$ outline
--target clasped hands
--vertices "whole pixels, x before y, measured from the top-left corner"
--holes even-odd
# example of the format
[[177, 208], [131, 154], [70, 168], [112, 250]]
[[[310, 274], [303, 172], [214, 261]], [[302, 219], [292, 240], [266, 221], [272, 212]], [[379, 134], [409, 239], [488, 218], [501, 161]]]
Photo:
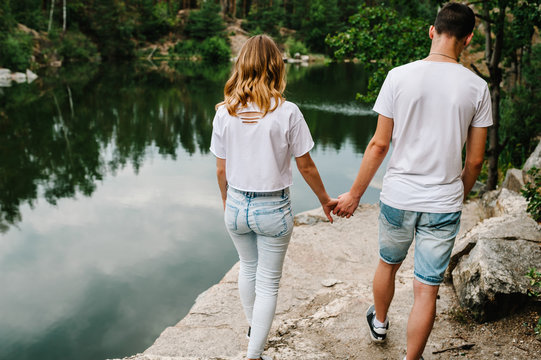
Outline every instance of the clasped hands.
[[331, 224], [333, 221], [331, 213], [340, 217], [350, 218], [353, 214], [357, 208], [360, 201], [360, 197], [353, 196], [350, 192], [345, 192], [347, 193], [342, 194], [336, 199], [331, 199], [325, 203], [322, 203], [322, 206], [325, 213]]

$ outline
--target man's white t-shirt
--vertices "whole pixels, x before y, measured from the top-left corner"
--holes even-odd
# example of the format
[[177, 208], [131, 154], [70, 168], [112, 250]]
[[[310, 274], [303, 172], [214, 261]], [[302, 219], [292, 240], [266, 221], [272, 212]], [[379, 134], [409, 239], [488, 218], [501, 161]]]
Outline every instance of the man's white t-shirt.
[[[214, 119], [210, 150], [217, 158], [226, 159], [226, 177], [229, 186], [242, 191], [259, 192], [270, 192], [284, 189], [292, 185], [291, 156], [299, 157], [310, 151], [314, 145], [309, 129], [299, 108], [289, 101], [285, 101], [273, 111], [268, 113], [262, 118], [254, 122], [243, 121], [241, 117], [231, 116], [224, 105], [218, 108]], [[260, 112], [257, 107], [250, 105], [246, 108], [242, 108], [242, 112]]]
[[379, 94], [373, 109], [378, 113], [394, 120], [392, 139], [393, 150], [384, 179], [380, 198], [383, 203], [399, 209], [421, 212], [445, 213], [460, 211], [462, 207], [464, 188], [461, 180], [462, 162], [462, 150], [466, 140], [469, 127], [487, 127], [492, 125], [491, 104], [489, 89], [485, 81], [460, 64], [419, 60], [393, 69], [388, 74]]

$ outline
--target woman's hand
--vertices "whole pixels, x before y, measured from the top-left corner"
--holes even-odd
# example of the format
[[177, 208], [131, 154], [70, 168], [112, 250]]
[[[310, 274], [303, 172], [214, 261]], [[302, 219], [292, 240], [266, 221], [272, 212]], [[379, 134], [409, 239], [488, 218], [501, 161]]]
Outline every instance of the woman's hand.
[[333, 219], [331, 215], [332, 210], [333, 210], [338, 203], [338, 199], [329, 199], [327, 202], [323, 203], [322, 204], [322, 208], [326, 216], [329, 220], [331, 224], [333, 223]]
[[226, 204], [226, 199], [224, 199], [226, 198], [222, 199], [223, 204], [223, 208], [225, 212]]

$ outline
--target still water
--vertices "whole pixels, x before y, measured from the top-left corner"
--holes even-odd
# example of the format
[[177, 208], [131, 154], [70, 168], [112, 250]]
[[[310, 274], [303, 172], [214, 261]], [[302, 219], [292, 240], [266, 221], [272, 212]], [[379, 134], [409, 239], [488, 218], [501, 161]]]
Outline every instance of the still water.
[[[214, 106], [221, 98], [230, 67], [212, 68], [191, 64], [174, 64], [167, 67], [135, 66], [63, 69], [58, 73], [44, 74], [36, 82], [0, 89], [0, 359], [67, 359], [92, 360], [127, 356], [142, 351], [150, 346], [163, 329], [176, 323], [187, 313], [197, 295], [219, 280], [236, 261], [236, 253], [224, 229], [220, 197], [215, 178], [215, 160], [209, 152]], [[356, 174], [365, 146], [375, 130], [376, 116], [355, 102], [355, 94], [365, 88], [366, 78], [360, 66], [352, 64], [331, 64], [306, 67], [289, 67], [286, 97], [299, 105], [310, 127], [316, 146], [312, 154], [330, 194], [336, 196], [348, 190]], [[292, 202], [296, 213], [319, 206], [317, 200], [295, 169]], [[377, 202], [382, 174], [381, 170], [361, 202]]]

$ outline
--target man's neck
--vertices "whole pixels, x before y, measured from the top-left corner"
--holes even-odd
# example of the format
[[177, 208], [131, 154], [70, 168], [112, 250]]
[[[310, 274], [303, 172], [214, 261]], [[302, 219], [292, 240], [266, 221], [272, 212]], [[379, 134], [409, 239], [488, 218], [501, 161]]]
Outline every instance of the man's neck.
[[423, 60], [429, 61], [458, 63], [458, 59], [463, 49], [455, 38], [445, 36], [440, 36], [438, 39], [434, 39], [428, 56]]

